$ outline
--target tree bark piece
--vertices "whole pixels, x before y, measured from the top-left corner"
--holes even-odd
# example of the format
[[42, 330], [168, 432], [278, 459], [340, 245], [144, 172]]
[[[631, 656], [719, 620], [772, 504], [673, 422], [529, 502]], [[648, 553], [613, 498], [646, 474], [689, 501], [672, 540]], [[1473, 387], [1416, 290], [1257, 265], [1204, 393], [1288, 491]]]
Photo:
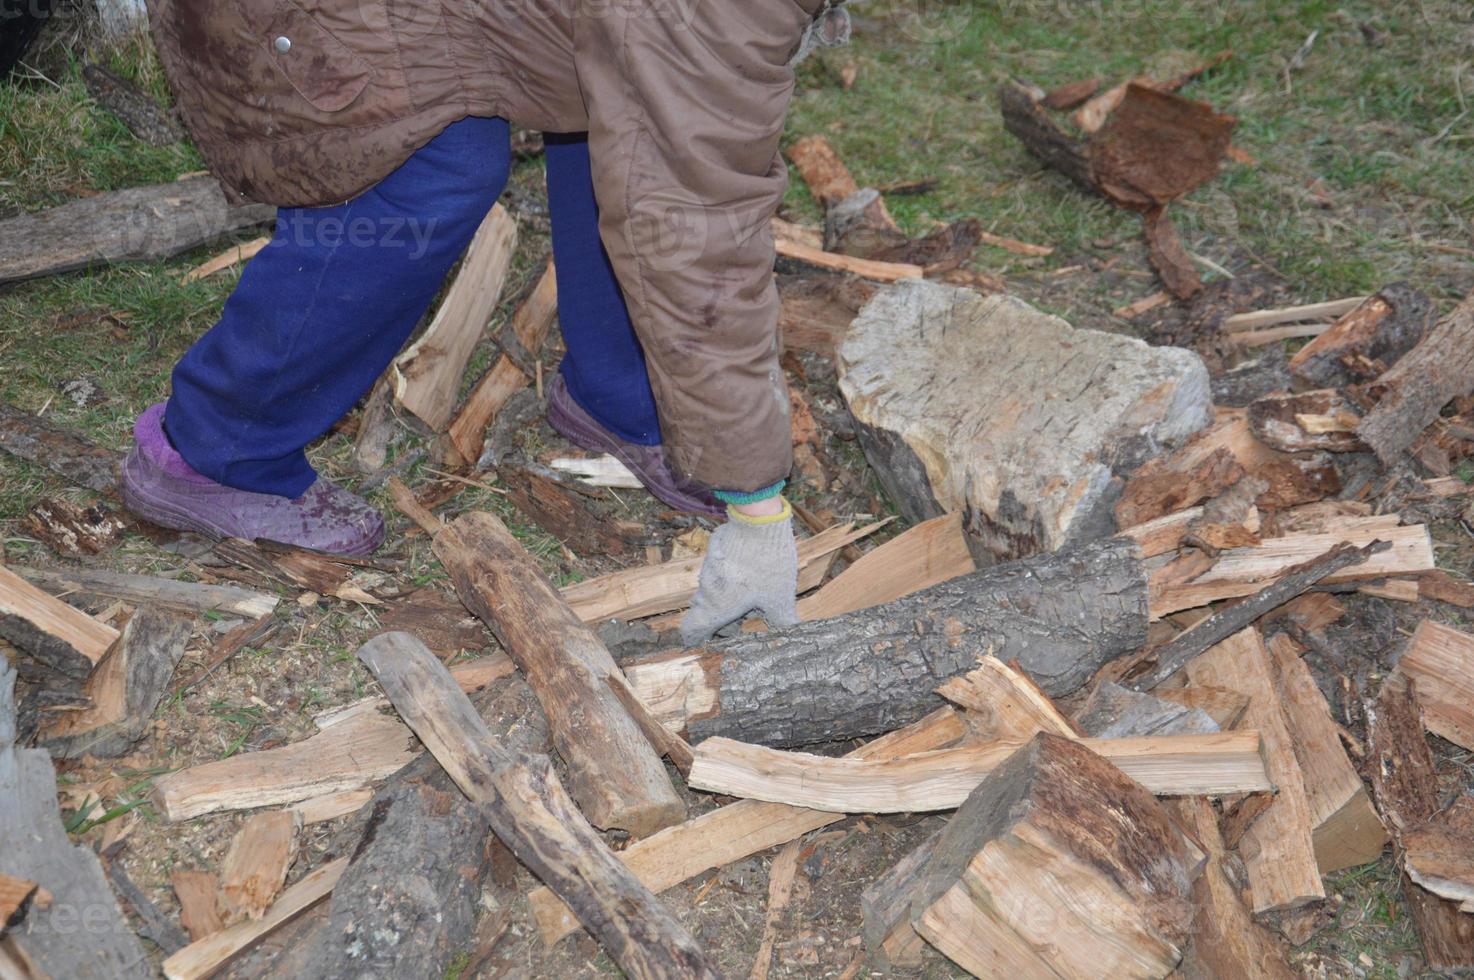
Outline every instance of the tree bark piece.
[[[1363, 561], [1350, 563], [1334, 570], [1316, 581], [1331, 584], [1382, 577], [1411, 575], [1434, 568], [1430, 535], [1425, 525], [1364, 527], [1349, 523], [1345, 530], [1264, 538], [1258, 545], [1222, 552], [1211, 567], [1186, 583], [1161, 584], [1153, 580], [1151, 592], [1152, 619], [1226, 599], [1253, 595], [1263, 589], [1265, 580], [1286, 579], [1292, 571], [1342, 544], [1361, 549], [1381, 540], [1391, 546], [1370, 554]], [[1285, 599], [1300, 593], [1292, 591]]]
[[26, 515], [26, 523], [31, 534], [59, 555], [76, 557], [100, 554], [114, 547], [127, 529], [127, 522], [115, 511], [100, 505], [82, 506], [61, 498], [40, 500]]
[[87, 63], [82, 66], [81, 73], [87, 92], [99, 105], [118, 118], [135, 137], [155, 147], [163, 147], [184, 139], [184, 133], [170, 113], [166, 110], [135, 82], [124, 78], [96, 64]]
[[217, 900], [219, 885], [219, 876], [212, 872], [199, 870], [174, 870], [169, 878], [181, 910], [181, 922], [193, 941], [198, 941], [223, 929], [225, 925], [220, 915]]
[[949, 958], [976, 976], [1089, 978], [1103, 976], [1166, 977], [1176, 965], [1191, 933], [1192, 907], [1188, 898], [1200, 855], [1183, 838], [1159, 802], [1106, 761], [1068, 739], [1042, 734], [1021, 748], [968, 796], [941, 834], [921, 876], [922, 887], [912, 895], [911, 918], [916, 930]]
[[624, 663], [632, 688], [667, 726], [688, 731], [692, 741], [720, 734], [769, 745], [801, 745], [876, 734], [906, 725], [942, 704], [934, 690], [947, 679], [968, 672], [990, 651], [1001, 660], [1014, 661], [1049, 695], [1076, 690], [1102, 664], [1145, 643], [1144, 587], [1133, 543], [1114, 538], [1086, 548], [986, 568], [882, 605], [772, 633], [743, 635], [695, 650], [651, 655]]
[[815, 593], [800, 600], [797, 608], [801, 620], [825, 619], [895, 600], [905, 595], [975, 571], [976, 566], [962, 531], [960, 514], [950, 514], [916, 525], [860, 558]]
[[1324, 554], [1308, 562], [1287, 568], [1271, 583], [1244, 601], [1214, 613], [1191, 629], [1153, 651], [1149, 651], [1122, 675], [1134, 690], [1143, 691], [1154, 688], [1203, 652], [1255, 622], [1264, 615], [1287, 602], [1343, 569], [1366, 562], [1381, 549], [1376, 540], [1360, 548], [1344, 543], [1335, 545]]
[[1276, 791], [1273, 801], [1248, 828], [1239, 846], [1248, 874], [1252, 906], [1254, 913], [1293, 909], [1325, 897], [1312, 839], [1312, 817], [1303, 776], [1295, 751], [1294, 736], [1285, 720], [1269, 655], [1258, 632], [1252, 628], [1241, 630], [1188, 663], [1185, 668], [1189, 683], [1210, 685], [1238, 691], [1250, 699], [1243, 724], [1259, 731], [1264, 742], [1265, 764]]
[[380, 376], [368, 394], [359, 418], [359, 427], [355, 437], [351, 458], [356, 469], [361, 473], [370, 475], [378, 473], [386, 464], [389, 447], [395, 433], [395, 423], [392, 410], [392, 370]]
[[178, 581], [156, 577], [87, 568], [46, 569], [12, 566], [12, 571], [41, 588], [62, 593], [80, 592], [138, 603], [147, 603], [192, 612], [216, 612], [253, 619], [272, 614], [280, 601], [277, 596], [243, 587]]
[[554, 743], [569, 768], [572, 793], [592, 823], [602, 828], [621, 828], [641, 837], [679, 821], [685, 812], [657, 755], [604, 680], [620, 671], [599, 639], [568, 607], [534, 561], [493, 514], [470, 513], [457, 518], [435, 540], [433, 547], [466, 605], [487, 623], [537, 694], [550, 723]]
[[1357, 434], [1373, 449], [1384, 464], [1391, 465], [1437, 417], [1446, 403], [1474, 392], [1474, 294], [1470, 294], [1446, 316], [1439, 320], [1423, 339], [1369, 386], [1369, 393], [1377, 399], [1376, 405], [1364, 416], [1357, 428]]
[[140, 607], [125, 625], [120, 638], [89, 676], [83, 691], [92, 703], [81, 711], [60, 713], [40, 731], [40, 743], [58, 758], [77, 758], [88, 755], [104, 758], [125, 755], [150, 729], [154, 709], [167, 691], [174, 671], [183, 655], [192, 630], [191, 623], [149, 606]]
[[1312, 838], [1319, 870], [1324, 875], [1377, 860], [1389, 838], [1364, 784], [1343, 746], [1329, 706], [1293, 640], [1283, 633], [1272, 636], [1268, 646], [1276, 671], [1276, 688], [1295, 754], [1302, 773], [1312, 828]]
[[1069, 177], [1086, 189], [1095, 190], [1086, 144], [1075, 138], [1056, 122], [1027, 87], [1014, 82], [1008, 82], [1001, 87], [999, 95], [1004, 125], [1008, 132], [1020, 140], [1028, 150], [1054, 169]]
[[260, 920], [284, 883], [288, 869], [295, 858], [301, 822], [299, 815], [290, 810], [275, 810], [252, 815], [240, 828], [232, 840], [220, 869], [219, 903], [225, 923], [232, 924], [246, 918]]
[[841, 391], [857, 421], [861, 442], [885, 489], [909, 520], [918, 522], [949, 512], [963, 512], [968, 530], [995, 556], [1012, 559], [1110, 533], [1110, 488], [1114, 472], [1181, 441], [1212, 420], [1207, 372], [1195, 354], [1176, 348], [1153, 348], [1128, 337], [1075, 328], [1008, 295], [981, 296], [968, 290], [927, 282], [906, 282], [879, 292], [855, 319], [838, 352]]
[[1289, 361], [1289, 369], [1295, 377], [1310, 385], [1321, 388], [1339, 388], [1369, 381], [1419, 342], [1435, 324], [1436, 310], [1427, 296], [1402, 281], [1388, 286], [1341, 314], [1332, 326], [1298, 351]]
[[465, 794], [478, 806], [498, 836], [529, 867], [565, 899], [623, 969], [633, 977], [716, 977], [704, 953], [654, 896], [612, 854], [562, 790], [547, 758], [513, 754], [499, 745], [449, 675], [429, 651], [407, 634], [389, 633], [376, 638], [359, 651], [359, 657], [375, 675], [405, 719]]
[[496, 203], [477, 231], [454, 278], [425, 333], [394, 360], [392, 375], [396, 400], [435, 431], [442, 431], [449, 422], [458, 395], [461, 378], [471, 354], [501, 296], [517, 239], [517, 224], [504, 207]]
[[[753, 800], [740, 800], [638, 841], [616, 854], [651, 891], [661, 892], [700, 873], [729, 864], [846, 818], [840, 814]], [[881, 759], [942, 748], [961, 739], [967, 730], [958, 713], [945, 706], [909, 726], [880, 737], [848, 754], [849, 759]], [[529, 900], [544, 942], [550, 945], [579, 927], [566, 905], [545, 886], [532, 891]]]
[[1474, 836], [1474, 796], [1466, 794], [1459, 796], [1447, 807], [1429, 819], [1406, 830], [1402, 836], [1405, 870], [1415, 883], [1443, 898], [1465, 904], [1474, 903], [1474, 849], [1469, 845]]
[[770, 864], [769, 877], [768, 903], [762, 937], [749, 980], [767, 980], [778, 923], [791, 898], [794, 880], [798, 868], [799, 842], [795, 840], [783, 846]]
[[[694, 788], [741, 797], [838, 812], [862, 813], [921, 812], [957, 808], [974, 788], [1022, 745], [1018, 740], [1001, 740], [879, 761], [840, 759], [751, 745], [715, 736], [696, 745], [688, 784]], [[1243, 732], [1116, 739], [1079, 739], [1081, 744], [1110, 761], [1152, 793], [1160, 795], [1226, 794], [1267, 791], [1273, 787], [1260, 754], [1259, 732]]]
[[863, 937], [872, 962], [877, 968], [894, 970], [919, 968], [924, 964], [930, 947], [916, 930], [911, 919], [912, 897], [925, 886], [924, 876], [942, 833], [940, 829], [925, 840], [883, 875], [873, 881], [862, 893]]
[[1384, 684], [1374, 704], [1367, 710], [1369, 755], [1368, 766], [1376, 802], [1393, 837], [1395, 860], [1402, 873], [1403, 892], [1423, 946], [1427, 968], [1434, 971], [1461, 972], [1474, 968], [1474, 917], [1460, 912], [1460, 903], [1444, 899], [1415, 884], [1405, 870], [1406, 847], [1404, 833], [1437, 814], [1440, 790], [1434, 759], [1425, 738], [1413, 681], [1395, 672]]
[[1193, 260], [1184, 247], [1175, 226], [1167, 215], [1165, 208], [1158, 207], [1143, 214], [1143, 230], [1148, 249], [1149, 260], [1169, 293], [1181, 300], [1191, 299], [1203, 290], [1202, 279]]
[[361, 788], [396, 771], [413, 760], [417, 752], [410, 732], [395, 719], [364, 710], [303, 741], [273, 749], [241, 754], [177, 771], [156, 779], [151, 797], [158, 812], [171, 822], [224, 810], [253, 808], [291, 803], [329, 793]]
[[1474, 636], [1430, 620], [1425, 620], [1419, 624], [1406, 651], [1397, 666], [1397, 671], [1415, 682], [1424, 723], [1429, 731], [1467, 749], [1474, 750]]
[[1252, 977], [1267, 980], [1293, 980], [1301, 975], [1289, 965], [1289, 951], [1279, 937], [1254, 919], [1225, 868], [1227, 850], [1219, 830], [1218, 815], [1206, 797], [1190, 797], [1168, 802], [1183, 828], [1200, 843], [1209, 856], [1202, 873], [1193, 885], [1192, 899], [1196, 910], [1194, 934], [1181, 966], [1184, 980], [1215, 980], [1232, 977]]
[[145, 954], [118, 907], [99, 860], [87, 846], [71, 843], [58, 812], [56, 778], [50, 758], [44, 751], [21, 749], [16, 745], [16, 717], [13, 693], [16, 675], [14, 667], [0, 657], [0, 847], [5, 873], [38, 882], [53, 896], [46, 908], [29, 908], [24, 927], [24, 949], [44, 976], [74, 980], [140, 980], [154, 975]]
[[620, 527], [617, 523], [592, 513], [576, 492], [557, 482], [531, 470], [504, 468], [499, 472], [500, 482], [508, 489], [507, 497], [528, 518], [580, 556], [621, 555], [632, 551], [640, 534], [636, 528]]
[[275, 930], [307, 911], [331, 893], [348, 862], [346, 858], [340, 858], [318, 867], [286, 890], [260, 920], [246, 920], [200, 939], [168, 957], [163, 964], [163, 972], [167, 980], [201, 980], [210, 976]]
[[1201, 709], [1188, 707], [1147, 694], [1136, 692], [1103, 678], [1075, 718], [1078, 723], [1091, 737], [1104, 738], [1213, 733], [1221, 730], [1216, 722]]
[[74, 678], [86, 678], [119, 637], [118, 631], [38, 589], [4, 566], [0, 564], [0, 636], [53, 669]]
[[276, 208], [258, 203], [237, 207], [226, 200], [215, 177], [200, 176], [163, 184], [130, 188], [83, 198], [55, 208], [0, 221], [0, 284], [33, 277], [62, 273], [106, 263], [164, 258], [203, 245], [229, 232], [272, 221]]

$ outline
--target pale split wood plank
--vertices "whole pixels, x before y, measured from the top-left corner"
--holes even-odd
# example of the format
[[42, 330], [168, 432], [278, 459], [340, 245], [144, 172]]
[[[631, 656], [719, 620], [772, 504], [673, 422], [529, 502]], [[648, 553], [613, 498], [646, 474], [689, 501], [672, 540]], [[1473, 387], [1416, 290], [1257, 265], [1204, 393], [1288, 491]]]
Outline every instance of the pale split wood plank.
[[[741, 797], [843, 812], [917, 812], [955, 808], [991, 772], [1023, 744], [1017, 740], [1001, 740], [877, 761], [826, 757], [752, 745], [717, 736], [694, 746], [694, 760], [688, 782], [691, 787]], [[1242, 732], [1112, 739], [1080, 739], [1082, 745], [1103, 756], [1150, 791], [1162, 795], [1218, 794], [1267, 791], [1273, 786], [1260, 753], [1259, 732]]]
[[815, 593], [800, 600], [797, 608], [801, 620], [825, 619], [885, 602], [973, 571], [977, 568], [962, 530], [962, 514], [953, 513], [918, 524], [866, 554]]
[[1424, 620], [1419, 625], [1397, 668], [1398, 672], [1413, 679], [1425, 726], [1430, 731], [1466, 749], [1474, 750], [1474, 636], [1431, 620]]
[[94, 619], [77, 609], [35, 587], [7, 567], [0, 565], [0, 634], [55, 668], [74, 676], [85, 676], [91, 666], [97, 664], [119, 636], [119, 631]]
[[284, 883], [289, 868], [296, 855], [301, 816], [293, 810], [276, 810], [253, 814], [242, 826], [233, 838], [220, 868], [219, 903], [226, 922], [232, 923], [246, 918], [260, 920]]

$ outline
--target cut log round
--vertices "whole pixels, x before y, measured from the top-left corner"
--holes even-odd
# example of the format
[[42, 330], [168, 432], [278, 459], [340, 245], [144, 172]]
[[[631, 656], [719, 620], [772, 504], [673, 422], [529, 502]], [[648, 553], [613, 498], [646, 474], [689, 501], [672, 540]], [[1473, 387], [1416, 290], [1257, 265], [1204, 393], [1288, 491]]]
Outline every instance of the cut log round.
[[861, 442], [885, 489], [907, 517], [916, 522], [948, 512], [964, 512], [968, 529], [994, 555], [1007, 560], [1110, 534], [1114, 475], [1187, 438], [1212, 420], [1208, 375], [1197, 355], [1183, 349], [1148, 346], [1133, 338], [1076, 328], [1008, 295], [981, 296], [969, 290], [923, 281], [905, 281], [878, 293], [856, 318], [838, 352], [841, 390], [857, 422]]
[[967, 673], [990, 651], [1001, 660], [1016, 661], [1049, 695], [1077, 690], [1101, 664], [1145, 644], [1145, 583], [1134, 542], [1118, 538], [1079, 549], [991, 567], [945, 582], [890, 603], [766, 634], [746, 634], [696, 650], [658, 654], [625, 662], [625, 672], [637, 694], [670, 727], [687, 729], [694, 741], [716, 734], [768, 745], [801, 745], [883, 733], [913, 722], [943, 703], [934, 690], [949, 678]]

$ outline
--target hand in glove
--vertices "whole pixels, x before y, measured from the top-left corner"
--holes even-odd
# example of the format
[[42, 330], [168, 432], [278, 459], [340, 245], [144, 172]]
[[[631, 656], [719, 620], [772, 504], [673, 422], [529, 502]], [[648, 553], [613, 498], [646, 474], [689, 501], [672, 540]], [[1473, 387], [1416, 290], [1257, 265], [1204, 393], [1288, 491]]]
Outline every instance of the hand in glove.
[[729, 505], [728, 520], [712, 534], [700, 573], [698, 590], [681, 624], [681, 639], [688, 647], [704, 643], [718, 630], [755, 610], [761, 613], [770, 627], [781, 628], [796, 624], [797, 549], [792, 526], [792, 508], [785, 499], [780, 512], [767, 516], [750, 516]]

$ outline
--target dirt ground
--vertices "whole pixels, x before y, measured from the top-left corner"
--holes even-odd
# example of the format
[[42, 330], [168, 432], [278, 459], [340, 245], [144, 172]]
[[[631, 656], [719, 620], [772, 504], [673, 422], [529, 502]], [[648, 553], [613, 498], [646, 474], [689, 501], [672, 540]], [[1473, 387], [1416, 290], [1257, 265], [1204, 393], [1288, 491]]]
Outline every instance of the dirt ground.
[[[1098, 74], [1117, 80], [1183, 55], [1233, 48], [1235, 57], [1186, 91], [1240, 117], [1235, 141], [1256, 162], [1236, 165], [1175, 208], [1189, 250], [1205, 258], [1214, 297], [1242, 309], [1354, 295], [1406, 277], [1445, 307], [1474, 283], [1469, 221], [1474, 179], [1465, 91], [1474, 15], [1461, 3], [1133, 3], [1114, 4], [858, 5], [857, 44], [803, 65], [788, 138], [825, 132], [863, 183], [936, 178], [934, 190], [889, 199], [904, 230], [919, 235], [956, 218], [978, 215], [996, 233], [1056, 246], [1048, 259], [981, 249], [972, 266], [1004, 281], [1008, 289], [1077, 325], [1198, 346], [1211, 360], [1219, 356], [1202, 310], [1176, 305], [1130, 322], [1114, 311], [1160, 288], [1145, 258], [1136, 218], [1086, 196], [1032, 160], [1001, 130], [993, 100], [999, 81], [1021, 75], [1046, 87]], [[152, 780], [169, 770], [304, 739], [318, 713], [376, 692], [353, 652], [380, 629], [383, 612], [421, 588], [454, 595], [424, 536], [393, 509], [382, 487], [368, 494], [391, 522], [380, 566], [355, 578], [382, 606], [311, 596], [245, 572], [247, 583], [284, 596], [273, 635], [159, 708], [154, 731], [127, 759], [62, 766], [63, 809], [79, 840], [100, 848], [121, 846], [121, 866], [167, 916], [178, 912], [167, 878], [175, 868], [216, 868], [242, 816], [231, 813], [166, 824], [146, 801]], [[169, 366], [217, 316], [237, 273], [186, 284], [178, 277], [220, 246], [165, 261], [85, 272], [0, 290], [0, 397], [121, 451], [134, 414], [166, 392]], [[191, 147], [143, 148], [85, 96], [75, 56], [52, 49], [30, 77], [0, 89], [0, 215], [59, 203], [75, 196], [177, 176], [200, 167]], [[862, 976], [858, 893], [942, 822], [934, 815], [849, 818], [804, 838], [793, 898], [776, 922], [772, 977]], [[1328, 880], [1330, 921], [1295, 957], [1307, 977], [1426, 976], [1389, 858]], [[853, 437], [828, 361], [807, 353], [784, 363], [818, 424], [795, 476], [794, 497], [826, 523], [892, 515]], [[1422, 617], [1470, 628], [1461, 609], [1350, 595], [1348, 615], [1308, 657], [1338, 717], [1355, 736], [1364, 734], [1361, 699], [1374, 693]], [[731, 975], [751, 970], [767, 914], [769, 851], [674, 887], [662, 897]], [[457, 956], [446, 977], [584, 977], [618, 972], [590, 938], [576, 937], [544, 950], [519, 897], [532, 883], [524, 871], [510, 891], [488, 891], [486, 922], [506, 924], [494, 945]], [[29, 534], [24, 516], [45, 497], [96, 501], [39, 468], [0, 455], [0, 560], [20, 565], [66, 565]], [[517, 512], [490, 479], [439, 504], [442, 515], [483, 508], [502, 515], [559, 586], [646, 559], [643, 549], [621, 559], [578, 556]], [[87, 565], [208, 581], [238, 579], [200, 540], [139, 527]], [[540, 269], [548, 248], [540, 162], [522, 161], [504, 201], [519, 217], [523, 241], [491, 337]], [[604, 490], [590, 504], [600, 514], [649, 528], [648, 544], [669, 558], [675, 538], [704, 522], [666, 512], [640, 491]], [[1474, 574], [1474, 531], [1455, 507], [1431, 515], [1439, 566], [1462, 576]], [[347, 461], [356, 415], [310, 450], [323, 474], [360, 488], [365, 480]], [[291, 881], [342, 852], [344, 819], [308, 827]], [[573, 453], [537, 420], [515, 433], [510, 450], [526, 461]], [[115, 68], [166, 95], [146, 41], [106, 54]], [[1474, 784], [1472, 755], [1432, 737], [1447, 795]], [[237, 619], [202, 616], [180, 672], [188, 673]], [[398, 471], [421, 492], [446, 478], [423, 458]], [[392, 458], [402, 462], [429, 442], [402, 418]], [[784, 213], [812, 223], [817, 207], [795, 178]], [[1301, 68], [1286, 65], [1312, 30], [1319, 37]], [[497, 649], [488, 633], [457, 656], [461, 660]], [[467, 374], [468, 386], [495, 352], [484, 342]], [[914, 976], [959, 975], [940, 957]], [[75, 598], [88, 612], [104, 614], [113, 603]], [[556, 334], [542, 358], [546, 372], [558, 362]], [[263, 952], [292, 942], [291, 928], [264, 943]], [[873, 547], [904, 528], [899, 520], [866, 544]], [[694, 811], [718, 801], [690, 793]]]

